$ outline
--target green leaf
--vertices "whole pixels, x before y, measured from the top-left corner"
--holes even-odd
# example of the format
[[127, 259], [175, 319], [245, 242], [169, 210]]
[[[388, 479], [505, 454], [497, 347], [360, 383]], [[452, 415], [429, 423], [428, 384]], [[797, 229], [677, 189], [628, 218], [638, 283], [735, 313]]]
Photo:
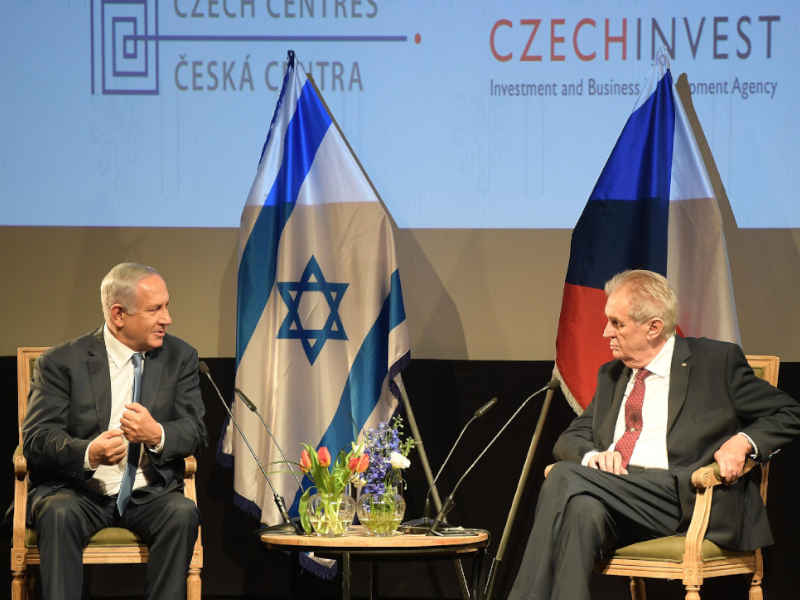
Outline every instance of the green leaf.
[[308, 488], [300, 498], [298, 508], [302, 527], [307, 534], [313, 533], [307, 509], [310, 496], [310, 492], [311, 488]]

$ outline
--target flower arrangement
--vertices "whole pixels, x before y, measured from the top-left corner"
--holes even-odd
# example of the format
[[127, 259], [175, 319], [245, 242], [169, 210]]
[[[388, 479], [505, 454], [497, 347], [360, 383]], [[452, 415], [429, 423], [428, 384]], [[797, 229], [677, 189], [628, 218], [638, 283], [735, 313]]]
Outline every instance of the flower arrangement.
[[402, 470], [410, 466], [409, 454], [415, 445], [414, 439], [409, 437], [403, 438], [404, 423], [402, 417], [398, 415], [392, 419], [391, 424], [381, 422], [376, 428], [368, 430], [365, 435], [365, 453], [369, 458], [369, 464], [363, 479], [365, 481], [364, 492], [382, 494], [389, 488], [398, 488], [403, 484], [402, 475]]
[[390, 424], [380, 423], [376, 428], [368, 430], [365, 435], [365, 455], [369, 457], [368, 469], [355, 485], [360, 488], [359, 482], [364, 486], [357, 503], [359, 519], [369, 532], [375, 535], [393, 535], [402, 520], [405, 509], [405, 501], [399, 492], [404, 483], [402, 476], [402, 470], [410, 466], [409, 454], [414, 445], [413, 438], [403, 438], [403, 420], [397, 415]]
[[[311, 480], [312, 485], [304, 491], [299, 502], [299, 512], [302, 526], [306, 533], [315, 532], [330, 535], [341, 535], [352, 520], [354, 507], [350, 510], [349, 521], [340, 517], [344, 503], [353, 501], [344, 494], [346, 486], [350, 481], [366, 471], [369, 464], [369, 457], [363, 451], [362, 445], [353, 443], [349, 452], [341, 451], [333, 464], [330, 452], [325, 445], [316, 450], [308, 444], [303, 444], [299, 466], [302, 471]], [[316, 489], [319, 499], [311, 496], [311, 489]]]

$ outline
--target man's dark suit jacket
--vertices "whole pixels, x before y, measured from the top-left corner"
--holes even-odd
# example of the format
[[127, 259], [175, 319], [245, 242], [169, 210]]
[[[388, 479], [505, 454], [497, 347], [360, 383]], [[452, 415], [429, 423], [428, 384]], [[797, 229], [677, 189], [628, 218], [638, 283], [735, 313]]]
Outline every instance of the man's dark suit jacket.
[[[84, 469], [85, 452], [90, 442], [109, 427], [111, 407], [111, 387], [107, 354], [101, 329], [52, 349], [39, 358], [35, 367], [26, 416], [23, 425], [23, 451], [29, 466], [31, 484], [29, 509], [33, 509], [38, 500], [65, 486], [82, 489], [94, 473]], [[158, 495], [183, 488], [184, 457], [197, 452], [206, 442], [206, 432], [203, 420], [204, 408], [199, 387], [197, 351], [177, 337], [166, 335], [162, 346], [147, 353], [143, 371], [141, 402], [164, 428], [165, 438], [164, 450], [160, 454], [149, 453], [151, 466], [148, 471], [149, 484], [131, 498], [131, 502], [144, 502]]]
[[[671, 368], [668, 401], [667, 445], [669, 469], [676, 477], [683, 519], [681, 527], [686, 528], [691, 517], [695, 496], [690, 480], [692, 471], [714, 461], [713, 455], [726, 440], [738, 432], [745, 432], [757, 446], [759, 460], [766, 460], [781, 447], [800, 435], [800, 405], [791, 397], [758, 378], [747, 364], [744, 354], [737, 345], [703, 338], [676, 338]], [[595, 395], [591, 404], [561, 435], [554, 448], [554, 455], [561, 460], [580, 461], [585, 453], [591, 450], [604, 451], [611, 445], [618, 413], [631, 371], [617, 359], [601, 366]], [[734, 549], [749, 550], [771, 544], [772, 537], [756, 482], [746, 477], [731, 486], [722, 486], [715, 489], [708, 537], [722, 546]]]

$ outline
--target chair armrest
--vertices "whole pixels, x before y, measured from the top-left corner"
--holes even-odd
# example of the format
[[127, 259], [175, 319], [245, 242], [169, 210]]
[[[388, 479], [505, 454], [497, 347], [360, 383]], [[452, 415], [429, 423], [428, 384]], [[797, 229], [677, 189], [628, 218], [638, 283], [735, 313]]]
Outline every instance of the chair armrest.
[[22, 448], [18, 446], [15, 451], [13, 457], [13, 464], [15, 476], [17, 480], [24, 479], [27, 474], [27, 462], [22, 452]]
[[22, 448], [18, 445], [12, 457], [15, 476], [14, 487], [14, 499], [12, 523], [12, 567], [20, 568], [24, 560], [25, 548], [24, 544], [26, 524], [28, 485], [27, 468], [27, 462], [22, 452]]
[[[692, 473], [691, 480], [693, 486], [698, 489], [707, 489], [724, 483], [720, 476], [719, 465], [715, 462], [699, 468]], [[746, 474], [754, 468], [758, 463], [751, 458], [747, 458], [744, 466], [742, 475]]]
[[197, 459], [193, 456], [189, 456], [184, 459], [185, 467], [184, 477], [190, 478], [189, 477], [193, 478], [196, 473], [197, 469]]
[[184, 459], [185, 463], [184, 482], [184, 495], [196, 504], [197, 504], [196, 484], [197, 459], [193, 456], [189, 456]]
[[[692, 473], [691, 480], [692, 484], [697, 490], [694, 509], [686, 535], [686, 542], [684, 556], [685, 561], [697, 562], [702, 561], [702, 542], [708, 529], [714, 487], [724, 483], [721, 478], [718, 463], [714, 463], [698, 468]], [[757, 465], [756, 461], [748, 458], [745, 463], [743, 474], [747, 473]]]

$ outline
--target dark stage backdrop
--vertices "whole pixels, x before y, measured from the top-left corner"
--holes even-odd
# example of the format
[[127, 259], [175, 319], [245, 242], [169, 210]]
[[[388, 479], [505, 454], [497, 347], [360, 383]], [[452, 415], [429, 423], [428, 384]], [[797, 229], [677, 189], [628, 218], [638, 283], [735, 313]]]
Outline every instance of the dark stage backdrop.
[[[528, 394], [548, 383], [553, 362], [412, 360], [404, 379], [432, 466], [436, 471], [462, 426], [479, 406], [496, 394], [500, 400], [495, 408], [470, 428], [441, 478], [440, 491], [446, 496], [458, 478]], [[292, 562], [287, 554], [265, 552], [253, 533], [259, 523], [233, 506], [231, 472], [216, 464], [216, 452], [223, 422], [223, 410], [206, 380], [202, 379], [210, 444], [199, 456], [198, 495], [203, 518], [202, 533], [205, 555], [203, 597], [276, 599], [287, 597]], [[487, 528], [491, 533], [490, 559], [497, 548], [540, 408], [540, 400], [529, 405], [486, 455], [460, 488], [449, 520], [455, 524]], [[777, 543], [766, 551], [766, 592], [769, 599], [794, 598], [800, 585], [800, 572], [793, 563], [800, 550], [800, 519], [792, 509], [796, 503], [793, 475], [800, 457], [800, 444], [794, 443], [774, 458], [770, 484], [770, 519]], [[549, 448], [574, 415], [558, 392], [554, 399], [504, 563], [496, 585], [496, 598], [506, 597], [528, 535], [544, 466], [552, 460]], [[429, 598], [460, 598], [453, 566], [449, 561], [427, 563], [405, 562], [381, 563], [378, 572], [381, 597], [394, 599]], [[0, 357], [0, 389], [6, 399], [0, 424], [0, 455], [7, 458], [0, 484], [0, 499], [5, 506], [12, 500], [12, 454], [17, 442], [15, 357]], [[125, 598], [142, 594], [143, 567], [92, 567], [86, 571], [91, 598]], [[408, 474], [408, 518], [421, 516], [426, 486], [419, 461], [412, 454], [412, 466]], [[704, 585], [703, 600], [745, 597], [745, 578], [731, 577]], [[298, 578], [299, 598], [336, 598], [337, 586], [303, 572]], [[235, 364], [231, 358], [206, 358], [211, 371], [226, 397], [231, 399]], [[597, 577], [594, 584], [595, 599], [627, 598], [627, 583], [623, 578]], [[800, 363], [784, 363], [781, 367], [780, 387], [795, 397], [800, 396]], [[682, 597], [680, 582], [647, 582], [650, 599]], [[355, 563], [353, 576], [355, 597], [366, 597], [366, 566]], [[9, 565], [10, 528], [4, 524], [0, 564]], [[8, 596], [10, 578], [6, 569], [4, 579], [0, 579], [0, 598]], [[287, 453], [299, 453], [299, 449], [286, 449]]]

